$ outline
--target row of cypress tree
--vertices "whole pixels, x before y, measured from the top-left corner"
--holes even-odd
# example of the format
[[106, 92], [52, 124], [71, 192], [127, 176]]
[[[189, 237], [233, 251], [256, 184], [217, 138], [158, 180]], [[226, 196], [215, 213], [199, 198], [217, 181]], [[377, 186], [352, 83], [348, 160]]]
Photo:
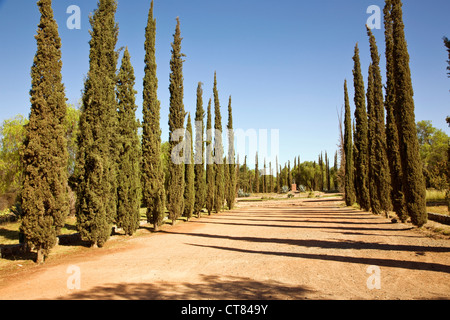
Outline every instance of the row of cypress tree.
[[[24, 169], [24, 182], [21, 198], [23, 217], [21, 229], [25, 242], [37, 251], [37, 262], [42, 263], [56, 242], [69, 211], [68, 185], [76, 192], [76, 209], [77, 227], [82, 239], [94, 247], [102, 247], [110, 237], [113, 223], [124, 230], [130, 236], [139, 228], [141, 203], [147, 208], [147, 220], [158, 230], [166, 215], [166, 208], [173, 223], [183, 214], [189, 219], [194, 213], [199, 214], [206, 203], [209, 213], [213, 207], [219, 213], [226, 199], [229, 208], [233, 207], [235, 195], [235, 165], [220, 162], [208, 167], [205, 181], [203, 124], [204, 116], [202, 83], [198, 85], [195, 121], [202, 124], [196, 131], [195, 158], [200, 160], [194, 162], [193, 144], [185, 145], [185, 157], [191, 158], [181, 165], [170, 160], [168, 189], [163, 188], [165, 179], [161, 157], [160, 103], [157, 97], [158, 81], [156, 75], [155, 43], [156, 33], [156, 21], [153, 15], [153, 0], [150, 7], [145, 35], [145, 75], [143, 81], [143, 103], [142, 144], [138, 137], [139, 122], [136, 118], [135, 89], [135, 76], [128, 49], [125, 48], [119, 71], [117, 67], [119, 52], [115, 49], [118, 37], [118, 26], [115, 20], [117, 0], [99, 0], [98, 7], [90, 18], [91, 30], [89, 71], [85, 81], [77, 142], [78, 148], [74, 173], [69, 179], [67, 169], [68, 155], [64, 127], [66, 112], [66, 101], [61, 72], [61, 43], [50, 0], [38, 0], [41, 17], [36, 37], [37, 49], [31, 72], [32, 79], [30, 120], [26, 128], [26, 140], [21, 152]], [[186, 115], [183, 103], [183, 84], [180, 22], [177, 18], [171, 57], [169, 130], [171, 136], [177, 130], [183, 129]], [[207, 138], [207, 157], [224, 157], [221, 136], [216, 133], [213, 150], [211, 136]], [[214, 75], [215, 129], [222, 131], [216, 75]], [[184, 141], [182, 135], [179, 140], [169, 139], [170, 153]], [[187, 118], [186, 136], [193, 137], [190, 113]], [[232, 130], [231, 96], [228, 107], [229, 119], [228, 128]], [[211, 129], [211, 100], [208, 107], [208, 125]], [[227, 157], [234, 158], [233, 143]]]
[[370, 210], [377, 214], [393, 209], [403, 223], [409, 216], [413, 224], [420, 227], [427, 223], [426, 202], [426, 192], [421, 163], [415, 122], [413, 92], [407, 47], [404, 31], [402, 4], [400, 0], [386, 0], [384, 12], [386, 51], [386, 93], [384, 98], [379, 56], [376, 42], [371, 30], [367, 28], [370, 43], [371, 61], [368, 78], [368, 87], [366, 92], [361, 69], [358, 44], [355, 48], [353, 76], [355, 95], [355, 124], [353, 128], [346, 80], [344, 85], [345, 117], [344, 151], [345, 155], [345, 201], [349, 206], [357, 202], [363, 210]]

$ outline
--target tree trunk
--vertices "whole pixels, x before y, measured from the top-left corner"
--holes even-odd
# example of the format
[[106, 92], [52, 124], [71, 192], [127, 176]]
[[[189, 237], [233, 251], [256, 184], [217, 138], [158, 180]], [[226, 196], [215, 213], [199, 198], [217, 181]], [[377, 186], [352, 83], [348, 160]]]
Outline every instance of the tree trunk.
[[45, 256], [43, 250], [44, 249], [38, 248], [37, 250], [37, 254], [36, 263], [39, 264], [43, 264], [45, 260]]

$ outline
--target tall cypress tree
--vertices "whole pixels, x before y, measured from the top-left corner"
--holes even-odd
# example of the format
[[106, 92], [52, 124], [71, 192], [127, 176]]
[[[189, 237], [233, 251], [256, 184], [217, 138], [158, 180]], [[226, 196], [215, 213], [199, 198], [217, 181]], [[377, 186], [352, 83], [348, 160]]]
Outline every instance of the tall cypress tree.
[[428, 216], [426, 210], [426, 190], [422, 168], [415, 119], [413, 91], [409, 61], [410, 60], [405, 37], [402, 8], [402, 2], [399, 0], [392, 0], [392, 9], [391, 14], [393, 25], [393, 62], [395, 93], [394, 113], [396, 120], [399, 137], [399, 147], [401, 159], [403, 175], [403, 188], [407, 211], [413, 224], [419, 227], [423, 226], [427, 222]]
[[23, 215], [21, 230], [24, 234], [27, 244], [37, 250], [37, 263], [43, 263], [56, 243], [56, 237], [64, 224], [65, 218], [69, 212], [69, 203], [67, 189], [68, 174], [67, 170], [68, 156], [64, 125], [67, 107], [66, 108], [65, 88], [62, 82], [61, 40], [58, 33], [58, 27], [54, 18], [50, 0], [41, 0], [37, 2], [41, 16], [36, 37], [37, 49], [31, 69], [31, 76], [32, 80], [30, 94], [31, 109], [29, 122], [26, 126], [26, 136], [22, 151], [22, 157], [24, 181], [21, 196]]
[[235, 160], [234, 137], [233, 125], [232, 106], [232, 100], [230, 95], [229, 99], [228, 110], [228, 122], [227, 126], [228, 132], [228, 161], [225, 165], [225, 170], [229, 170], [229, 185], [227, 191], [227, 195], [226, 199], [229, 210], [232, 210], [234, 206], [236, 194], [236, 169]]
[[136, 118], [135, 114], [137, 107], [135, 103], [135, 96], [137, 92], [134, 89], [135, 81], [134, 70], [131, 64], [130, 55], [126, 47], [123, 57], [120, 69], [118, 75], [117, 94], [118, 106], [118, 120], [119, 148], [117, 184], [117, 226], [125, 231], [126, 234], [133, 235], [139, 227], [140, 217], [140, 203], [141, 199], [140, 176], [140, 153], [138, 131], [139, 124]]
[[354, 62], [354, 67], [353, 71], [355, 92], [354, 101], [356, 109], [355, 111], [356, 129], [356, 134], [354, 138], [354, 143], [357, 150], [357, 156], [355, 164], [356, 174], [356, 180], [357, 182], [355, 186], [358, 190], [358, 202], [361, 208], [366, 211], [370, 210], [369, 178], [368, 177], [369, 168], [368, 147], [368, 121], [366, 109], [364, 81], [361, 70], [358, 45], [356, 44], [355, 49], [355, 53], [353, 58]]
[[376, 180], [375, 176], [377, 175], [376, 169], [376, 165], [375, 154], [378, 150], [375, 150], [375, 140], [377, 134], [375, 130], [375, 121], [374, 94], [374, 87], [373, 64], [371, 63], [369, 67], [368, 78], [367, 92], [367, 96], [368, 136], [368, 158], [369, 162], [368, 175], [368, 180], [370, 200], [371, 210], [376, 214], [380, 214], [381, 212], [379, 199], [377, 194], [376, 185]]
[[112, 225], [115, 219], [117, 206], [117, 179], [116, 174], [117, 152], [117, 105], [115, 97], [116, 75], [116, 70], [118, 54], [115, 50], [118, 34], [118, 27], [115, 21], [115, 14], [117, 6], [116, 0], [100, 0], [98, 6], [90, 20], [91, 25], [90, 56], [90, 66], [86, 81], [82, 100], [83, 104], [80, 119], [78, 141], [78, 151], [75, 180], [77, 197], [76, 208], [77, 226], [82, 238], [93, 246], [102, 247], [110, 236]]
[[206, 183], [204, 175], [205, 171], [204, 150], [204, 119], [205, 113], [203, 107], [203, 97], [202, 83], [199, 81], [197, 89], [197, 100], [195, 120], [196, 125], [195, 128], [196, 129], [195, 136], [196, 134], [195, 143], [195, 162], [194, 166], [195, 176], [195, 191], [194, 214], [197, 214], [200, 218], [201, 212], [205, 204], [206, 194]]
[[403, 191], [402, 167], [399, 146], [399, 137], [394, 113], [395, 93], [393, 50], [394, 50], [393, 33], [393, 23], [391, 14], [392, 8], [392, 4], [391, 0], [386, 0], [386, 4], [384, 8], [385, 38], [386, 48], [385, 52], [386, 58], [386, 93], [385, 97], [386, 119], [386, 138], [387, 154], [390, 172], [392, 190], [391, 195], [393, 210], [402, 222], [406, 222], [408, 215], [406, 211], [406, 206]]
[[153, 16], [153, 0], [150, 7], [145, 35], [145, 75], [143, 81], [143, 106], [142, 159], [142, 171], [143, 203], [147, 210], [147, 221], [153, 225], [155, 230], [158, 230], [162, 223], [165, 216], [165, 208], [166, 196], [164, 186], [164, 175], [161, 157], [161, 139], [160, 116], [160, 103], [157, 96], [158, 82], [155, 48], [156, 30], [156, 20]]
[[[172, 56], [170, 62], [170, 69], [171, 69], [169, 90], [170, 94], [169, 123], [169, 152], [173, 157], [173, 151], [178, 145], [183, 143], [183, 136], [179, 137], [178, 141], [174, 141], [173, 135], [181, 130], [184, 130], [184, 123], [185, 113], [183, 101], [184, 92], [183, 85], [183, 75], [182, 70], [184, 54], [181, 53], [181, 41], [180, 22], [177, 16], [177, 23], [172, 46]], [[184, 191], [185, 187], [184, 170], [184, 163], [177, 164], [173, 160], [169, 162], [169, 183], [167, 195], [167, 207], [169, 211], [169, 217], [172, 221], [172, 224], [175, 224], [177, 218], [179, 218], [184, 211]]]
[[372, 179], [374, 183], [374, 189], [371, 195], [372, 210], [377, 214], [383, 212], [388, 213], [392, 206], [391, 205], [390, 191], [391, 193], [389, 167], [387, 153], [385, 123], [385, 119], [382, 78], [379, 64], [380, 58], [375, 38], [370, 29], [367, 28], [370, 43], [372, 63], [371, 67], [372, 79], [372, 104], [371, 109], [372, 127], [371, 150], [371, 159], [370, 168]]
[[223, 157], [222, 128], [222, 120], [220, 108], [219, 94], [218, 93], [216, 72], [214, 75], [214, 85], [213, 89], [214, 99], [214, 111], [215, 117], [214, 126], [215, 130], [214, 139], [215, 178], [215, 186], [216, 184], [214, 199], [214, 207], [216, 212], [221, 212], [222, 208], [225, 198], [225, 190], [224, 171], [225, 165], [223, 162]]
[[207, 109], [206, 146], [206, 197], [205, 201], [207, 211], [210, 216], [214, 207], [215, 185], [214, 163], [213, 156], [213, 145], [212, 122], [212, 113], [211, 106], [212, 102], [210, 98]]
[[255, 186], [254, 189], [257, 194], [258, 192], [259, 194], [260, 190], [259, 184], [260, 186], [259, 180], [259, 176], [258, 159], [258, 154], [256, 151], [255, 162], [255, 175], [254, 182]]
[[344, 135], [344, 142], [345, 164], [345, 176], [344, 183], [345, 197], [345, 201], [347, 206], [352, 206], [355, 201], [354, 185], [353, 166], [353, 151], [352, 134], [351, 113], [347, 86], [347, 82], [345, 79], [344, 88], [345, 109], [344, 128], [345, 128]]
[[194, 208], [195, 196], [195, 188], [194, 182], [195, 178], [194, 165], [194, 157], [193, 148], [192, 133], [193, 133], [190, 113], [188, 113], [188, 117], [187, 121], [185, 139], [186, 144], [185, 149], [185, 181], [184, 200], [185, 204], [184, 209], [184, 215], [187, 219], [189, 221], [192, 216]]

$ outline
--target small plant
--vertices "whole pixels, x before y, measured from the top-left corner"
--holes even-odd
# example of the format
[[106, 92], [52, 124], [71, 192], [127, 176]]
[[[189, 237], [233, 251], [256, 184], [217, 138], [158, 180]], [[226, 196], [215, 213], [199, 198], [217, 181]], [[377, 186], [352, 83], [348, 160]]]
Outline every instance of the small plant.
[[303, 185], [299, 185], [298, 187], [298, 191], [302, 193], [305, 192], [306, 192], [306, 187]]
[[281, 189], [281, 193], [284, 194], [288, 193], [289, 191], [289, 187], [287, 186], [283, 186]]
[[250, 193], [246, 193], [241, 189], [239, 189], [238, 192], [238, 198], [250, 197], [251, 195]]
[[287, 196], [289, 199], [294, 198], [294, 195], [292, 194], [288, 194], [288, 196]]

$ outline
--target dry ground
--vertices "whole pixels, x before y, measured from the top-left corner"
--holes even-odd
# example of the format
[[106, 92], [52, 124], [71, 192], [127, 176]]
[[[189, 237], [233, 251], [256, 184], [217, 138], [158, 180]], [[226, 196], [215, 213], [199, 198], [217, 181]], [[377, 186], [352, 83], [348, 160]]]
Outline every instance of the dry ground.
[[[97, 249], [82, 248], [71, 253], [51, 258], [44, 266], [26, 265], [0, 272], [0, 299], [222, 299], [226, 300], [243, 299], [430, 299], [450, 299], [450, 240], [446, 237], [434, 237], [407, 224], [392, 224], [388, 219], [341, 206], [341, 202], [330, 199], [293, 199], [295, 200], [243, 203], [234, 211], [164, 227], [162, 231], [108, 242], [105, 248]], [[80, 289], [68, 290], [68, 267], [73, 265], [80, 269]], [[380, 269], [380, 289], [368, 289], [367, 282], [371, 275], [367, 271], [371, 265]]]

